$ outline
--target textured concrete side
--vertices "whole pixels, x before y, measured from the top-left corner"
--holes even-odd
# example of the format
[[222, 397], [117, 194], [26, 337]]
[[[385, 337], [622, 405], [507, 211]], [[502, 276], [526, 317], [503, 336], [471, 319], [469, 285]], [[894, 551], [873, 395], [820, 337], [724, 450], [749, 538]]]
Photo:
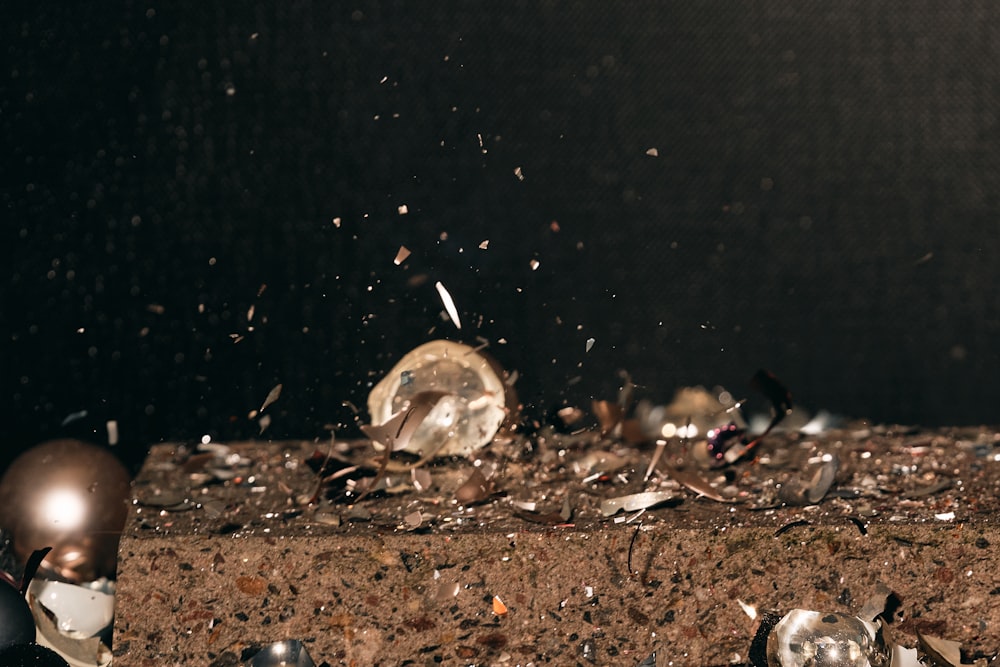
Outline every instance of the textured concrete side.
[[283, 536], [277, 531], [249, 536], [168, 534], [128, 526], [121, 542], [114, 644], [116, 667], [156, 665], [236, 665], [247, 648], [284, 639], [302, 639], [317, 664], [346, 665], [490, 665], [567, 664], [636, 665], [655, 650], [658, 665], [722, 665], [746, 662], [753, 628], [737, 599], [761, 608], [856, 612], [881, 583], [901, 599], [895, 639], [913, 646], [915, 630], [962, 642], [967, 649], [993, 652], [1000, 648], [1000, 563], [997, 528], [943, 524], [870, 524], [866, 533], [847, 521], [842, 524], [795, 525], [777, 535], [773, 529], [738, 527], [695, 530], [661, 524], [636, 534], [630, 557], [631, 525], [583, 531], [554, 528], [532, 532], [400, 533], [309, 536]]

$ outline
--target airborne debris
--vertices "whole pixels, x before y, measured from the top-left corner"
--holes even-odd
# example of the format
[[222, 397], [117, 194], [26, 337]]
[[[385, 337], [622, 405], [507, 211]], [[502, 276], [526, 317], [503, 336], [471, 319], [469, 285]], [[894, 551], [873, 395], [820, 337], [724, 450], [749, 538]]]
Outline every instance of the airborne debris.
[[461, 323], [457, 309], [453, 300], [449, 292], [439, 280], [435, 285], [446, 311], [452, 321], [455, 325], [457, 329], [461, 329]]
[[280, 382], [270, 390], [257, 413], [262, 413], [265, 409], [276, 401], [277, 401], [281, 394], [283, 386]]
[[596, 341], [595, 338], [591, 337], [586, 340], [585, 347], [585, 352], [589, 352], [593, 347]]
[[66, 426], [71, 423], [78, 420], [86, 418], [88, 415], [88, 411], [84, 409], [84, 410], [77, 411], [69, 414], [65, 417], [61, 423], [61, 426]]
[[580, 424], [585, 415], [584, 411], [575, 406], [565, 406], [555, 410], [555, 418], [558, 419], [558, 423], [562, 429], [568, 429], [573, 428]]
[[259, 430], [258, 435], [262, 435], [269, 427], [271, 423], [272, 419], [271, 414], [261, 416], [258, 422]]
[[658, 156], [658, 149], [654, 147], [653, 147], [646, 150], [645, 153], [647, 156], [656, 157]]
[[401, 245], [393, 261], [395, 265], [399, 266], [411, 255], [411, 251], [405, 246]]

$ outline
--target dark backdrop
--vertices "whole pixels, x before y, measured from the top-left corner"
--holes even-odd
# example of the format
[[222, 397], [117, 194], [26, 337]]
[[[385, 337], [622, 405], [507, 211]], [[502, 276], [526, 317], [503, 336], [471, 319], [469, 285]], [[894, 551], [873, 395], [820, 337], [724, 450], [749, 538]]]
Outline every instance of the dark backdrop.
[[[489, 341], [495, 357], [521, 375], [517, 384], [529, 412], [539, 414], [556, 404], [614, 396], [620, 368], [631, 372], [643, 396], [665, 403], [679, 385], [724, 384], [740, 394], [759, 365], [781, 376], [804, 405], [880, 421], [929, 424], [997, 422], [1000, 249], [1000, 9], [993, 2], [712, 2], [641, 2], [69, 3], [20, 12], [6, 5], [0, 23], [0, 202], [3, 211], [0, 421], [7, 454], [59, 433], [103, 435], [106, 420], [118, 420], [126, 459], [162, 439], [237, 438], [257, 433], [247, 415], [281, 381], [269, 437], [312, 437], [352, 419], [344, 400], [363, 406], [369, 387], [409, 348], [432, 337]], [[462, 331], [442, 319], [435, 281], [449, 289], [461, 311]], [[402, 267], [392, 263], [401, 244], [413, 251]]]

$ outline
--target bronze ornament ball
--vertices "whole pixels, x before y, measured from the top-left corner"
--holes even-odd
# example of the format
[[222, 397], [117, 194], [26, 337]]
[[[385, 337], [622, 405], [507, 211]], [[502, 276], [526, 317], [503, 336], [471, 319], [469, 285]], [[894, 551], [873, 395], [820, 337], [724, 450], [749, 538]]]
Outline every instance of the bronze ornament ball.
[[23, 563], [34, 550], [50, 546], [52, 550], [42, 563], [40, 571], [47, 571], [72, 582], [84, 582], [115, 575], [119, 539], [127, 515], [130, 492], [130, 475], [117, 457], [105, 448], [73, 439], [61, 439], [43, 443], [25, 452], [12, 463], [0, 480], [0, 526], [10, 531], [14, 553]]

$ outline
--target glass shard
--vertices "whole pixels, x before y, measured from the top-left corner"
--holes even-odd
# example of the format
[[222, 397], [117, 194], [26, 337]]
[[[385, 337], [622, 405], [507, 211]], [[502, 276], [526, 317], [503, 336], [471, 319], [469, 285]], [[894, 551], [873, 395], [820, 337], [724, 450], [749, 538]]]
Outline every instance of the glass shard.
[[462, 327], [458, 311], [453, 299], [448, 291], [442, 283], [439, 281], [434, 284], [449, 317], [455, 325], [457, 329], [461, 329]]

